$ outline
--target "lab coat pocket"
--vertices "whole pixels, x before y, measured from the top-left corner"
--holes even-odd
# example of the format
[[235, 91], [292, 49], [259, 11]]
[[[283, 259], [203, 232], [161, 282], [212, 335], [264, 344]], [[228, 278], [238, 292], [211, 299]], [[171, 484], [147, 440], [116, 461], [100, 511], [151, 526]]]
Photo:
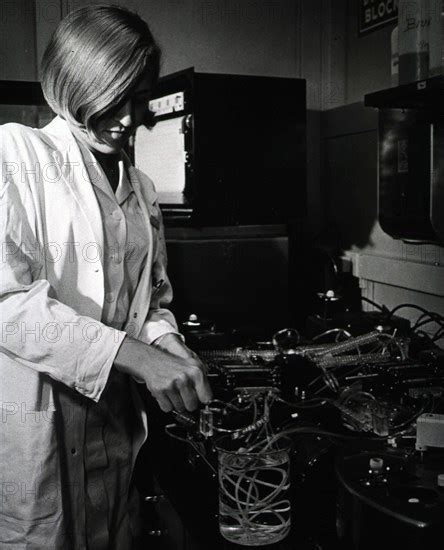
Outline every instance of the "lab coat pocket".
[[166, 289], [167, 277], [163, 264], [157, 261], [152, 265], [151, 280], [151, 307], [157, 307], [157, 302], [159, 298], [163, 295]]
[[158, 205], [157, 200], [156, 201], [146, 204], [147, 212], [149, 219], [150, 224], [153, 231], [157, 231], [160, 229], [161, 225], [160, 213]]
[[152, 279], [152, 296], [153, 296], [162, 289], [162, 287], [164, 284], [164, 279], [159, 276], [157, 278], [155, 274]]
[[160, 235], [160, 231], [161, 223], [160, 218], [159, 218], [155, 209], [151, 209], [149, 212], [149, 218], [152, 237], [153, 249], [153, 257], [155, 258], [158, 252], [158, 247]]
[[40, 525], [39, 530], [49, 531], [54, 524], [59, 522], [59, 517], [62, 512], [61, 485], [59, 459], [57, 448], [56, 428], [55, 419], [56, 411], [30, 411], [23, 407], [16, 411], [10, 407], [2, 410], [2, 443], [0, 447], [0, 485], [2, 490], [0, 510], [0, 532], [4, 533], [11, 532], [11, 540], [14, 540], [12, 531], [17, 530], [25, 533], [30, 529], [30, 525]]

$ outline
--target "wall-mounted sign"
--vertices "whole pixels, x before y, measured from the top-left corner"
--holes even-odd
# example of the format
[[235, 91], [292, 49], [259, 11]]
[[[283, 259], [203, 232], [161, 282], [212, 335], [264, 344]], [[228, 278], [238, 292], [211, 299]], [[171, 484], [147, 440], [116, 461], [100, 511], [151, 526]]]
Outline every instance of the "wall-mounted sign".
[[359, 0], [359, 35], [363, 35], [373, 31], [377, 30], [393, 21], [397, 21], [398, 11], [398, 0]]

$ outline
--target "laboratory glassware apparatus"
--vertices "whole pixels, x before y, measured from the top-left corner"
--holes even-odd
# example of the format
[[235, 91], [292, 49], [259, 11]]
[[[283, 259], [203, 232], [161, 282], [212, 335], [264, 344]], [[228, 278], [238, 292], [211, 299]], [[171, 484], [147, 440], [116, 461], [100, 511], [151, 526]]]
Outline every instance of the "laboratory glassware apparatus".
[[289, 534], [291, 526], [290, 466], [291, 450], [291, 441], [286, 437], [274, 432], [270, 419], [270, 411], [279, 394], [273, 388], [258, 388], [239, 393], [236, 404], [232, 403], [228, 406], [235, 412], [253, 411], [252, 421], [249, 425], [236, 429], [222, 428], [215, 423], [213, 411], [208, 406], [200, 413], [200, 433], [207, 438], [219, 433], [221, 437], [215, 441], [218, 459], [219, 505], [219, 530], [222, 536], [230, 542], [246, 546], [259, 546], [273, 544], [282, 540]]
[[249, 446], [242, 442], [227, 437], [218, 442], [219, 514], [219, 527], [221, 535], [230, 542], [247, 546], [258, 546], [276, 543], [285, 538], [289, 533], [291, 525], [290, 472], [290, 441], [285, 438], [272, 438]]

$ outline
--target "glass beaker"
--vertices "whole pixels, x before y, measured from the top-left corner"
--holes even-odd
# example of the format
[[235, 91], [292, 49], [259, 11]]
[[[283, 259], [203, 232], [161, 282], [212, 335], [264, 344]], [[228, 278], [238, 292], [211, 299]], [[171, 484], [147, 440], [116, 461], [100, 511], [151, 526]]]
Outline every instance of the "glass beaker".
[[217, 442], [219, 478], [219, 526], [222, 536], [229, 541], [240, 545], [256, 546], [276, 543], [286, 537], [290, 530], [291, 522], [290, 481], [289, 473], [290, 467], [290, 440], [281, 437], [268, 449], [265, 442], [261, 449], [250, 450], [243, 447], [241, 442], [225, 437]]

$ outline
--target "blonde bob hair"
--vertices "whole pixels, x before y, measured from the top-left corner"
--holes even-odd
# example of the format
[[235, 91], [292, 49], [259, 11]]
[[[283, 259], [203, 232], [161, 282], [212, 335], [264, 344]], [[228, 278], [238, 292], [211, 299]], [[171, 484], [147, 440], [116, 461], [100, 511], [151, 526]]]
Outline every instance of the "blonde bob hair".
[[[71, 12], [60, 23], [49, 42], [42, 59], [42, 87], [45, 98], [52, 109], [69, 123], [94, 134], [95, 123], [101, 118], [119, 109], [138, 82], [148, 71], [154, 87], [159, 75], [161, 53], [146, 23], [136, 14], [124, 8], [104, 5], [84, 7]], [[151, 125], [150, 113], [147, 107], [147, 116], [146, 125]]]

